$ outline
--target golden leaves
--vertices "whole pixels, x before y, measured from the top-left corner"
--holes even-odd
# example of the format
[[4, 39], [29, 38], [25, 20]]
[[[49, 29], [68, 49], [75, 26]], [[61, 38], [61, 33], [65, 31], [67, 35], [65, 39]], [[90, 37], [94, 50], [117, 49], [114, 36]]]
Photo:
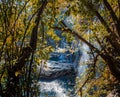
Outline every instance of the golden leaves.
[[47, 35], [56, 41], [59, 41], [60, 39], [55, 33], [53, 29], [51, 29], [47, 31]]
[[16, 78], [18, 76], [22, 74], [20, 73], [22, 72], [19, 71], [15, 72], [15, 74]]
[[11, 36], [7, 37], [6, 42], [9, 46], [12, 42], [12, 38], [14, 38], [10, 35]]

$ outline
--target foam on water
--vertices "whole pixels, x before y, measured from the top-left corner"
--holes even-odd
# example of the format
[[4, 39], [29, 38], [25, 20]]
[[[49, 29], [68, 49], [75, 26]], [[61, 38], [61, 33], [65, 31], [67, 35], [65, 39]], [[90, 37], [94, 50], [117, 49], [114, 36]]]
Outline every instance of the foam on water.
[[[40, 90], [42, 94], [40, 95], [40, 97], [45, 97], [45, 95], [47, 95], [47, 93], [49, 93], [49, 95], [48, 95], [49, 97], [69, 97], [69, 96], [67, 96], [66, 89], [64, 87], [62, 87], [61, 83], [60, 84], [58, 80], [55, 80], [50, 82], [45, 82], [43, 81], [43, 82], [39, 82], [40, 85]], [[46, 93], [46, 94], [45, 94]]]
[[80, 76], [81, 76], [81, 75], [85, 70], [87, 66], [86, 65], [87, 63], [90, 59], [90, 57], [88, 53], [87, 52], [89, 51], [89, 47], [84, 43], [82, 43], [81, 47], [80, 45], [82, 53], [82, 54], [79, 65], [81, 66], [78, 66], [78, 74], [76, 75]]

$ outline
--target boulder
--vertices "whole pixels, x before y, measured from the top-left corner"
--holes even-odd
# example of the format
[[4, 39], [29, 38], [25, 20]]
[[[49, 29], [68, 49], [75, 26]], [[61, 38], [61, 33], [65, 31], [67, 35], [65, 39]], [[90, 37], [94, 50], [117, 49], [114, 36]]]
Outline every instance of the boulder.
[[44, 64], [38, 67], [39, 69], [40, 74], [40, 78], [44, 78], [48, 79], [60, 77], [60, 76], [67, 75], [72, 73], [73, 75], [74, 71], [74, 68], [72, 64], [70, 63], [62, 63], [54, 61], [47, 61], [46, 64]]
[[77, 52], [72, 52], [72, 53], [69, 51], [61, 52], [63, 53], [56, 51], [58, 52], [55, 52], [51, 53], [51, 57], [50, 60], [49, 60], [46, 62], [41, 63], [41, 65], [37, 67], [40, 69], [38, 70], [40, 75], [40, 78], [44, 78], [51, 79], [56, 78], [61, 76], [70, 74], [71, 75], [76, 73], [77, 71], [77, 66], [78, 66], [81, 54], [82, 53], [78, 50]]

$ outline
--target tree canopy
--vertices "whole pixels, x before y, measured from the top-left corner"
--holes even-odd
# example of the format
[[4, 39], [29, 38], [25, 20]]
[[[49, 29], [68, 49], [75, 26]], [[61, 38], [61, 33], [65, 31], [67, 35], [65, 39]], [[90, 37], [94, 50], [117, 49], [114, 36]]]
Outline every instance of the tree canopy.
[[[39, 74], [36, 73], [37, 65], [39, 65], [42, 60], [49, 60], [49, 53], [55, 49], [46, 41], [50, 38], [54, 40], [56, 45], [57, 45], [61, 38], [55, 33], [56, 30], [60, 30], [66, 36], [68, 41], [74, 40], [74, 37], [78, 37], [79, 40], [85, 43], [89, 46], [90, 50], [91, 61], [89, 65], [90, 68], [85, 72], [88, 72], [87, 77], [83, 75], [83, 80], [78, 78], [77, 80], [81, 81], [82, 85], [78, 84], [77, 86], [78, 90], [76, 94], [89, 97], [91, 95], [96, 95], [96, 97], [99, 97], [112, 90], [111, 85], [119, 85], [120, 77], [120, 0], [113, 0], [115, 1], [109, 0], [1, 0], [0, 3], [0, 95], [3, 97], [29, 97], [33, 96], [37, 97], [39, 94], [39, 87], [32, 83], [39, 81]], [[88, 89], [84, 89], [85, 86]], [[99, 74], [99, 76], [95, 75]]]

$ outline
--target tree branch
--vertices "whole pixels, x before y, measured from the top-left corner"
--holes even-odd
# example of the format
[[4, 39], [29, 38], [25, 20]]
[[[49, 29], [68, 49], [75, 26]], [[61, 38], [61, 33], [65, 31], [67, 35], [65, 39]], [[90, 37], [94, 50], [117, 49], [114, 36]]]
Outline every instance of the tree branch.
[[86, 40], [81, 36], [78, 34], [79, 33], [69, 28], [64, 22], [63, 20], [62, 23], [63, 24], [65, 28], [64, 31], [65, 31], [72, 34], [72, 35], [76, 36], [82, 41], [87, 44], [90, 48], [96, 50], [94, 51], [99, 52], [99, 48], [98, 50], [95, 46], [94, 48], [94, 45], [93, 45]]
[[47, 4], [47, 1], [45, 0], [42, 5], [39, 9], [35, 22], [35, 25], [32, 31], [30, 42], [30, 47], [23, 48], [22, 53], [20, 56], [20, 57], [17, 62], [14, 66], [13, 69], [14, 71], [21, 70], [23, 66], [24, 66], [27, 61], [28, 60], [25, 60], [29, 58], [31, 53], [36, 50], [37, 37], [38, 27], [41, 15], [43, 12], [43, 11]]
[[120, 36], [120, 24], [119, 20], [116, 15], [111, 6], [107, 1], [108, 0], [103, 0], [104, 5], [106, 6], [109, 11], [114, 23], [115, 23], [116, 28], [119, 36]]

